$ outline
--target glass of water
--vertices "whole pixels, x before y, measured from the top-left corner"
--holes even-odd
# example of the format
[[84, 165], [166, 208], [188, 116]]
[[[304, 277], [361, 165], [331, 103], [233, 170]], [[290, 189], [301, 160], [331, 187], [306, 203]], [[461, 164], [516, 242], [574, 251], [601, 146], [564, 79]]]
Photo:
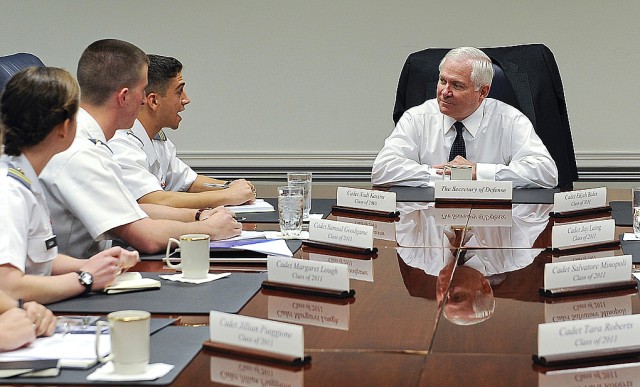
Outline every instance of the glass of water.
[[640, 238], [640, 188], [632, 188], [632, 201], [633, 227], [634, 233], [636, 237]]
[[303, 218], [304, 221], [308, 221], [311, 208], [312, 175], [312, 172], [291, 172], [287, 174], [288, 182], [288, 186], [297, 186], [303, 188], [304, 203]]
[[303, 188], [296, 186], [282, 186], [278, 188], [278, 206], [280, 230], [283, 236], [299, 236], [302, 230], [303, 218]]

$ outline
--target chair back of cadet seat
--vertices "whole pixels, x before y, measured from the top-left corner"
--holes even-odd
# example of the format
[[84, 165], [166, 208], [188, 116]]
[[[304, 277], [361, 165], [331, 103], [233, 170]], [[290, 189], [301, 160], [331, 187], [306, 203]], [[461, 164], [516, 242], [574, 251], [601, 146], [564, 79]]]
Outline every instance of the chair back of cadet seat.
[[22, 69], [27, 67], [34, 66], [42, 67], [44, 64], [39, 58], [32, 54], [28, 53], [16, 53], [16, 54], [0, 57], [0, 91], [4, 90], [5, 85], [13, 75]]

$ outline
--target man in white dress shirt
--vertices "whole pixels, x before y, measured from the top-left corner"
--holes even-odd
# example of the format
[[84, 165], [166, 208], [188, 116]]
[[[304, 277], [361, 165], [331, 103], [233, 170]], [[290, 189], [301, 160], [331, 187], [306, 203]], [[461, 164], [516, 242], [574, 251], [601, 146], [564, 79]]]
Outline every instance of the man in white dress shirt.
[[193, 233], [209, 234], [212, 239], [222, 239], [239, 235], [243, 226], [233, 218], [233, 213], [223, 208], [198, 212], [190, 209], [179, 209], [156, 205], [140, 206], [122, 183], [122, 173], [107, 142], [118, 129], [130, 128], [145, 101], [148, 60], [144, 52], [130, 43], [114, 39], [105, 39], [94, 42], [85, 49], [78, 63], [78, 80], [81, 90], [80, 109], [77, 114], [77, 128], [75, 138], [70, 148], [53, 156], [39, 177], [43, 183], [60, 252], [81, 258], [90, 256], [107, 247], [111, 239], [120, 239], [142, 253], [155, 253], [166, 247], [168, 238]]
[[[449, 51], [440, 64], [440, 75], [436, 98], [406, 111], [374, 161], [372, 172], [372, 184], [379, 185], [434, 186], [435, 180], [442, 179], [444, 165], [471, 165], [473, 179], [481, 180], [512, 181], [514, 188], [552, 188], [558, 184], [558, 173], [555, 163], [527, 117], [516, 109], [500, 101], [488, 97], [494, 70], [490, 58], [479, 49], [471, 47], [462, 47]], [[452, 147], [457, 134], [455, 125], [462, 128], [461, 135], [464, 140], [464, 153], [453, 152]]]
[[[223, 205], [237, 205], [253, 201], [255, 197], [255, 189], [251, 183], [243, 179], [227, 182], [196, 174], [188, 165], [178, 158], [175, 145], [165, 135], [163, 128], [177, 129], [181, 120], [180, 113], [190, 101], [184, 89], [185, 83], [182, 73], [182, 64], [175, 58], [149, 54], [148, 84], [146, 90], [146, 102], [132, 128], [127, 131], [120, 131], [107, 143], [113, 151], [115, 160], [121, 165], [125, 185], [139, 202], [198, 209]], [[212, 184], [225, 188], [216, 188], [207, 186]]]

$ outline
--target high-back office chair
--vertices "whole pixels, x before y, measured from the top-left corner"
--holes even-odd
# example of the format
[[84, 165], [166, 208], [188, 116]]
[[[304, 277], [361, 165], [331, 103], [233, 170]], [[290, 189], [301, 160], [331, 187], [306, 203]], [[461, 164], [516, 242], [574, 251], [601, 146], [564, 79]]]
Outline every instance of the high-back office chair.
[[34, 66], [40, 67], [44, 66], [43, 62], [33, 54], [25, 53], [19, 53], [0, 57], [0, 92], [3, 90], [6, 84], [13, 75], [22, 69], [27, 67]]
[[[537, 133], [549, 151], [558, 168], [559, 178], [559, 187], [572, 188], [573, 184], [578, 178], [577, 168], [563, 88], [558, 68], [552, 52], [544, 44], [532, 44], [506, 47], [481, 48], [492, 60], [496, 71], [488, 97], [498, 99], [515, 107], [521, 111], [530, 119]], [[428, 99], [435, 98], [439, 74], [439, 62], [450, 49], [427, 49], [410, 54], [405, 63], [399, 79], [393, 116], [394, 123], [398, 122], [405, 110], [421, 104]]]

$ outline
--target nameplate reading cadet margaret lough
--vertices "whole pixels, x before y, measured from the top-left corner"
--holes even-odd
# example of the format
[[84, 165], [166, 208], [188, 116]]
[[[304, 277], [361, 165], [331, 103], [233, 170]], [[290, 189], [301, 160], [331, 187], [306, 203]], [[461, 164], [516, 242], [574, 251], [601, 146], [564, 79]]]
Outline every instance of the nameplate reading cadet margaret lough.
[[552, 228], [552, 249], [576, 248], [583, 246], [600, 244], [608, 242], [614, 241], [615, 229], [615, 219], [606, 219], [597, 221], [555, 225]]
[[268, 353], [295, 358], [304, 358], [304, 338], [302, 326], [280, 322], [214, 311], [210, 311], [210, 341], [232, 347], [236, 347], [254, 350], [261, 353]]
[[606, 207], [607, 195], [607, 190], [605, 187], [590, 189], [574, 191], [554, 193], [554, 204], [553, 211], [557, 213], [569, 212]]
[[373, 259], [355, 259], [322, 254], [314, 253], [309, 253], [309, 261], [315, 261], [335, 263], [345, 264], [348, 266], [349, 276], [350, 279], [354, 279], [362, 281], [372, 282], [374, 281], [373, 274]]
[[268, 281], [277, 283], [295, 285], [306, 287], [332, 290], [343, 291], [349, 291], [349, 274], [347, 265], [338, 263], [320, 262], [284, 257], [270, 256], [267, 260]]
[[373, 249], [373, 227], [369, 226], [332, 221], [324, 219], [310, 219], [309, 224], [309, 240], [339, 245], [369, 249]]
[[340, 330], [349, 330], [349, 319], [350, 305], [347, 303], [340, 304], [325, 302], [305, 300], [296, 298], [283, 297], [268, 295], [268, 319], [283, 321], [298, 324], [311, 325]]
[[544, 289], [549, 290], [619, 283], [630, 281], [632, 268], [632, 255], [622, 255], [609, 257], [569, 262], [549, 263], [545, 264], [544, 281]]
[[610, 354], [634, 352], [640, 350], [640, 315], [629, 315], [631, 316], [609, 317], [586, 320], [539, 324], [538, 329], [538, 358], [543, 358], [548, 362], [597, 357]]
[[377, 211], [392, 212], [396, 211], [396, 193], [383, 191], [360, 189], [344, 187], [337, 187], [337, 205], [341, 207], [345, 207]]
[[512, 182], [508, 181], [489, 181], [467, 180], [436, 180], [434, 195], [436, 201], [441, 200], [461, 200], [494, 201], [512, 201]]

